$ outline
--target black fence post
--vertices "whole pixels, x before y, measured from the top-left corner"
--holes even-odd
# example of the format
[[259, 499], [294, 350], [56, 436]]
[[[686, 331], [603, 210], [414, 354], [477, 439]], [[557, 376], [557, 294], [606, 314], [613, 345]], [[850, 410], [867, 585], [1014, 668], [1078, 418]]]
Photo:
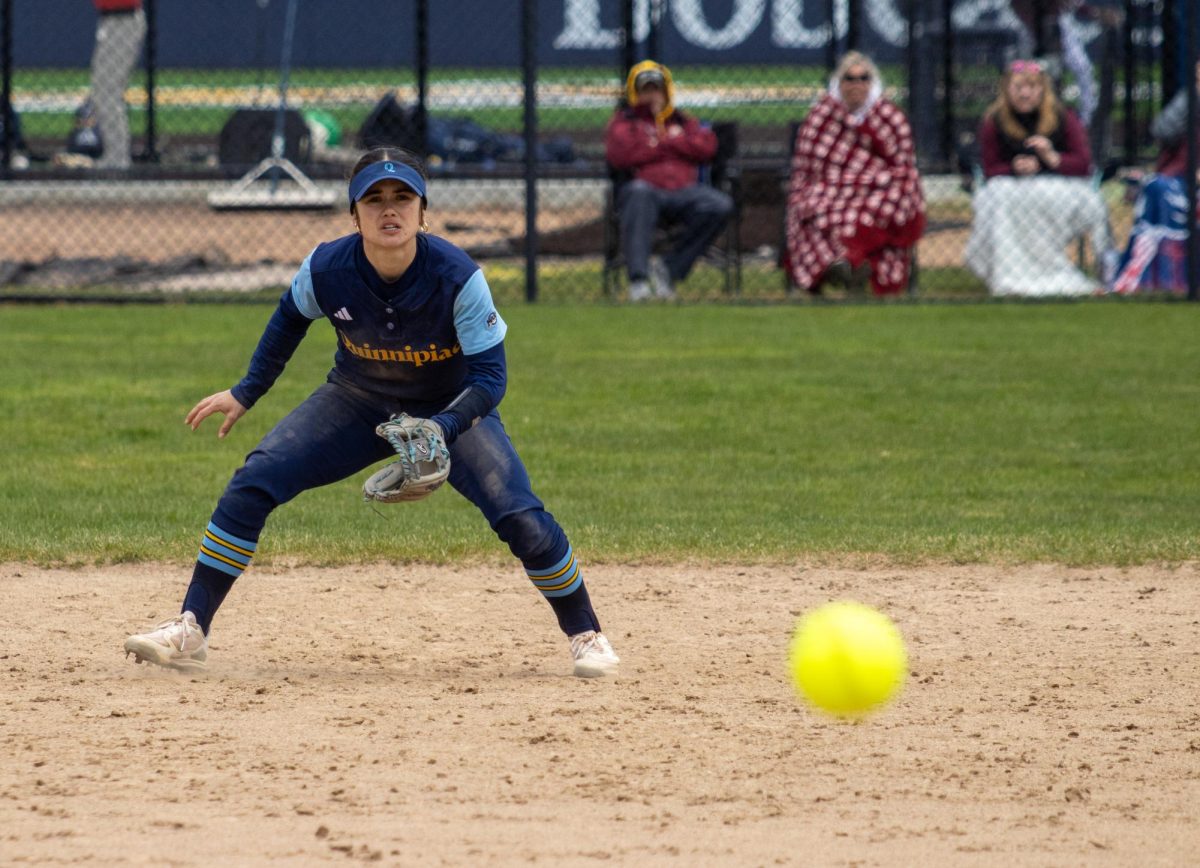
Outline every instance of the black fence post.
[[[1176, 26], [1179, 20], [1174, 0], [1163, 0], [1160, 27], [1162, 35], [1161, 51], [1162, 105], [1166, 105], [1175, 94], [1180, 84], [1177, 73], [1180, 38], [1187, 40], [1189, 36], [1177, 33]], [[1194, 2], [1188, 2], [1185, 7], [1189, 10], [1194, 6]]]
[[649, 7], [649, 25], [647, 41], [647, 52], [646, 57], [660, 63], [664, 62], [662, 54], [662, 32], [663, 0], [651, 0]]
[[861, 21], [862, 15], [861, 0], [848, 0], [848, 25], [847, 42], [848, 50], [856, 51], [861, 50]]
[[839, 42], [837, 34], [836, 19], [837, 0], [828, 0], [827, 7], [827, 14], [829, 26], [829, 36], [826, 46], [826, 67], [831, 72], [837, 65], [839, 54]]
[[10, 169], [15, 141], [14, 121], [17, 115], [12, 105], [12, 36], [13, 4], [12, 0], [0, 0], [0, 26], [4, 32], [0, 36], [0, 95], [3, 129], [2, 141], [0, 145], [0, 171], [6, 177]]
[[1124, 71], [1123, 94], [1123, 129], [1122, 134], [1125, 165], [1133, 165], [1137, 162], [1136, 125], [1134, 97], [1136, 67], [1135, 46], [1133, 34], [1137, 18], [1135, 0], [1125, 0], [1124, 7], [1123, 58]]
[[1033, 0], [1031, 13], [1033, 18], [1032, 26], [1034, 43], [1034, 57], [1039, 58], [1044, 57], [1047, 51], [1048, 42], [1045, 30], [1046, 24], [1046, 17], [1045, 0]]
[[921, 0], [907, 0], [906, 4], [907, 24], [907, 41], [905, 57], [906, 79], [906, 95], [905, 110], [910, 119], [914, 118], [916, 107], [914, 97], [914, 82], [918, 76], [917, 63], [917, 45], [919, 29], [918, 18], [920, 14]]
[[954, 100], [957, 90], [954, 78], [954, 60], [955, 46], [953, 22], [953, 0], [943, 0], [942, 44], [943, 84], [943, 97], [941, 139], [940, 143], [942, 158], [951, 162], [955, 147], [955, 122]]
[[1097, 166], [1107, 166], [1112, 162], [1113, 152], [1113, 130], [1116, 71], [1121, 48], [1118, 35], [1115, 28], [1105, 23], [1101, 33], [1101, 59], [1099, 65], [1099, 88], [1097, 108], [1092, 120], [1090, 133], [1093, 156]]
[[634, 0], [623, 0], [621, 9], [622, 17], [622, 40], [621, 69], [619, 70], [618, 81], [624, 82], [630, 69], [636, 64], [634, 5]]
[[159, 158], [156, 138], [156, 80], [157, 58], [157, 31], [156, 14], [157, 0], [144, 0], [144, 6], [147, 30], [145, 42], [146, 100], [145, 142], [141, 158], [148, 162], [157, 162]]
[[537, 225], [537, 158], [538, 146], [537, 92], [537, 0], [524, 0], [522, 20], [522, 51], [524, 86], [524, 106], [523, 117], [525, 148], [524, 158], [525, 192], [525, 247], [526, 301], [535, 302], [538, 296], [537, 271], [538, 238]]
[[931, 156], [939, 150], [942, 132], [938, 125], [939, 105], [937, 98], [937, 79], [936, 62], [939, 48], [938, 31], [941, 27], [941, 18], [932, 0], [912, 0], [915, 22], [911, 27], [913, 38], [910, 44], [911, 62], [909, 77], [910, 119], [913, 128], [916, 150], [925, 172], [931, 170]]
[[416, 141], [420, 143], [422, 159], [427, 156], [428, 146], [428, 106], [429, 46], [429, 19], [428, 0], [417, 0], [415, 11], [415, 42], [414, 51], [417, 97], [416, 126]]
[[1196, 133], [1198, 118], [1197, 82], [1194, 70], [1197, 62], [1197, 45], [1196, 28], [1199, 20], [1195, 2], [1188, 2], [1186, 12], [1184, 41], [1187, 73], [1183, 80], [1187, 95], [1187, 123], [1185, 127], [1185, 145], [1187, 149], [1187, 166], [1186, 173], [1188, 240], [1187, 248], [1188, 278], [1187, 299], [1194, 302], [1200, 299], [1200, 232], [1197, 228], [1196, 218], [1197, 196], [1197, 170], [1200, 165], [1200, 157], [1197, 153]]

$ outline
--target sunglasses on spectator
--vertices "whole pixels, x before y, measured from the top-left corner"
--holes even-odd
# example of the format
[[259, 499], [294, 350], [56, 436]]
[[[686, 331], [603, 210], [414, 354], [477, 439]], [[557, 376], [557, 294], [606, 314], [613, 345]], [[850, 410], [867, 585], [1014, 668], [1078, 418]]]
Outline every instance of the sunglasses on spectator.
[[868, 74], [853, 75], [849, 74], [842, 75], [842, 81], [849, 83], [865, 83], [871, 81], [871, 76]]

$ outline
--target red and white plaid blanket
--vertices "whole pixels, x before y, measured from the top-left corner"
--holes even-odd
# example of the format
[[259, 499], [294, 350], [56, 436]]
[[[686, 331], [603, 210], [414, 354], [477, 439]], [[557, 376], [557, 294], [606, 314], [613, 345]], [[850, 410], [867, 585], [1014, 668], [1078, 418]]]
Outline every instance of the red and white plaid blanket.
[[785, 263], [798, 287], [810, 288], [817, 284], [831, 263], [843, 257], [854, 267], [867, 260], [871, 265], [873, 291], [877, 294], [901, 293], [907, 285], [910, 265], [909, 248], [920, 238], [925, 226], [925, 206], [916, 165], [911, 129], [903, 112], [887, 99], [878, 99], [858, 124], [841, 101], [827, 94], [812, 110], [797, 133], [787, 207], [787, 255]]

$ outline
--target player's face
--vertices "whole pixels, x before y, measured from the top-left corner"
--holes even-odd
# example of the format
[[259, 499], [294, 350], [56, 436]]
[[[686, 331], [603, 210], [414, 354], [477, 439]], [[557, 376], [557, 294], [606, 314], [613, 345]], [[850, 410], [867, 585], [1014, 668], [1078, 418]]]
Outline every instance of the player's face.
[[850, 111], [856, 111], [865, 104], [870, 93], [871, 81], [871, 71], [865, 66], [855, 65], [847, 68], [840, 79], [839, 87], [843, 102]]
[[1007, 90], [1007, 95], [1013, 110], [1019, 113], [1031, 112], [1039, 107], [1043, 98], [1043, 86], [1041, 76], [1037, 74], [1027, 73], [1018, 73], [1011, 77]]
[[385, 179], [373, 185], [356, 203], [355, 218], [365, 246], [376, 246], [382, 248], [396, 248], [411, 244], [419, 231], [423, 217], [421, 198], [407, 186], [400, 181]]

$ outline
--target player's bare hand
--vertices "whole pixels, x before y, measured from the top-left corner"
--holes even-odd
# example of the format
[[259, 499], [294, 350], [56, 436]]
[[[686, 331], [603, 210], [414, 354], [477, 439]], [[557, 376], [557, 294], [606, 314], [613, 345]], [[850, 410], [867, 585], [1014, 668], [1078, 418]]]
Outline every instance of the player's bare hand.
[[186, 416], [185, 422], [194, 432], [204, 419], [215, 413], [223, 414], [224, 420], [218, 431], [218, 438], [224, 438], [233, 426], [246, 412], [246, 408], [237, 401], [230, 389], [207, 396], [196, 404]]

